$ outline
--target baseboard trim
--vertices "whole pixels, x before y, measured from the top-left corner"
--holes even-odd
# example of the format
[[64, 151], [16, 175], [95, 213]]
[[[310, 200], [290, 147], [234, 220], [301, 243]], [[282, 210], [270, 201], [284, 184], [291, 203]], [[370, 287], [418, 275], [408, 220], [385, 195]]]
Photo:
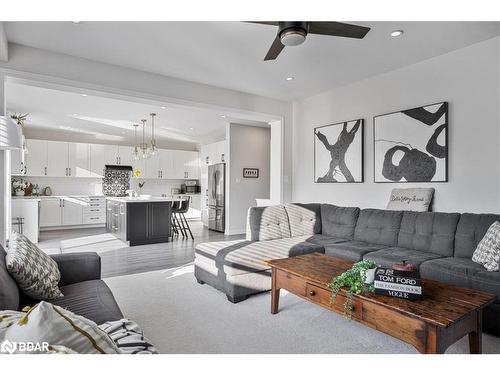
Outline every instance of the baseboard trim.
[[224, 234], [227, 235], [233, 235], [244, 234], [246, 233], [246, 229], [236, 229], [228, 230], [226, 229]]

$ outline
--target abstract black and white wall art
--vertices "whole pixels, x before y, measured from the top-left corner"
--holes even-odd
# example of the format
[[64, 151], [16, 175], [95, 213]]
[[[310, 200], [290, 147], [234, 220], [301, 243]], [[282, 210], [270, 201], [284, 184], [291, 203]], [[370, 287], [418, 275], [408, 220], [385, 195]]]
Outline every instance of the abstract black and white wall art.
[[374, 117], [374, 182], [448, 182], [448, 152], [447, 135], [448, 127], [448, 102], [443, 102], [378, 116]]
[[330, 183], [363, 182], [363, 145], [364, 123], [363, 119], [355, 120], [314, 128], [314, 178], [316, 183]]

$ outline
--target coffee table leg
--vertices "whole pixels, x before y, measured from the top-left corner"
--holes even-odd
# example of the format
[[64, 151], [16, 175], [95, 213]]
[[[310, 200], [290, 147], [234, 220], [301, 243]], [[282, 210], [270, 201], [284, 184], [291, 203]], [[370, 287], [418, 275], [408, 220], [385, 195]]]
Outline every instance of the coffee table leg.
[[279, 309], [279, 301], [280, 289], [277, 287], [276, 282], [276, 269], [272, 268], [272, 279], [271, 300], [271, 314], [277, 314]]
[[481, 354], [482, 352], [482, 310], [477, 311], [477, 324], [476, 329], [474, 332], [470, 332], [469, 335], [469, 345], [470, 353], [473, 354]]

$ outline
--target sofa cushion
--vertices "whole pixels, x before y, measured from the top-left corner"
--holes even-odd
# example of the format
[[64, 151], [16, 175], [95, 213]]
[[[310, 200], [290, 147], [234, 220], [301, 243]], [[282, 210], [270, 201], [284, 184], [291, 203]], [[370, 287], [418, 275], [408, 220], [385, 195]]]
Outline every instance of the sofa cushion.
[[373, 252], [368, 253], [363, 256], [363, 260], [371, 260], [375, 262], [381, 266], [390, 268], [394, 263], [399, 263], [403, 260], [405, 260], [409, 263], [413, 264], [418, 267], [419, 267], [421, 263], [430, 260], [435, 259], [441, 256], [437, 254], [398, 247], [390, 247], [385, 249], [384, 249]]
[[[61, 287], [64, 296], [54, 300], [50, 300], [49, 302], [93, 321], [98, 324], [123, 318], [122, 312], [118, 306], [111, 291], [105, 282], [101, 280], [90, 280]], [[34, 306], [38, 301], [31, 300], [25, 297], [21, 302], [21, 307], [30, 306]]]
[[306, 204], [297, 203], [293, 204], [288, 204], [284, 206], [288, 216], [291, 237], [307, 235], [313, 235], [321, 232], [321, 215], [320, 204]]
[[394, 211], [374, 209], [363, 209], [360, 212], [355, 229], [354, 236], [354, 240], [376, 244], [391, 246], [396, 246], [403, 213], [402, 211]]
[[354, 232], [360, 209], [356, 207], [340, 207], [329, 204], [321, 204], [321, 211], [322, 229], [321, 233], [324, 235], [329, 236], [344, 238], [348, 240], [352, 240], [354, 236]]
[[342, 238], [320, 234], [316, 234], [307, 238], [306, 241], [315, 244], [324, 246], [347, 242], [348, 240], [344, 238]]
[[287, 213], [284, 206], [278, 205], [277, 206], [261, 207], [250, 207], [248, 211], [247, 220], [246, 239], [250, 241], [263, 241], [290, 237], [290, 227]]
[[403, 214], [398, 237], [398, 247], [401, 247], [425, 252], [429, 252], [444, 256], [453, 256], [455, 232], [460, 215], [456, 213], [411, 212], [410, 212], [406, 210]]
[[0, 307], [0, 311], [5, 310], [17, 310], [19, 307], [19, 290], [16, 283], [9, 273], [6, 266], [6, 253], [4, 249], [0, 245]]
[[195, 265], [203, 267], [215, 264], [220, 273], [224, 275], [233, 275], [269, 270], [270, 268], [265, 262], [266, 260], [286, 258], [299, 255], [315, 252], [324, 252], [323, 246], [311, 243], [306, 241], [309, 236], [298, 236], [284, 239], [254, 242], [244, 241], [217, 242], [205, 243], [197, 245], [195, 251]]
[[457, 230], [455, 236], [454, 257], [462, 257], [471, 259], [474, 252], [478, 244], [484, 236], [493, 222], [500, 221], [500, 215], [488, 214], [479, 214], [464, 213], [460, 217], [457, 227]]
[[447, 257], [424, 262], [420, 267], [420, 273], [422, 278], [426, 278], [466, 288], [476, 289], [495, 294], [500, 300], [500, 272], [490, 272], [485, 270], [483, 266], [474, 262], [470, 259], [454, 257]]
[[337, 257], [346, 260], [355, 262], [363, 259], [363, 255], [367, 254], [367, 253], [379, 250], [388, 247], [384, 245], [371, 244], [366, 242], [356, 241], [348, 241], [341, 243], [335, 244], [325, 245], [325, 254]]

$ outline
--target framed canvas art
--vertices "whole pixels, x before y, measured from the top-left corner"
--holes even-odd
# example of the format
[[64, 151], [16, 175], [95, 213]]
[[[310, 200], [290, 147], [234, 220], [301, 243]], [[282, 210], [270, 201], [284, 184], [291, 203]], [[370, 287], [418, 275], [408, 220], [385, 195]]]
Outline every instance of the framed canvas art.
[[363, 182], [363, 145], [364, 123], [363, 119], [354, 120], [314, 128], [314, 179], [316, 183], [342, 183]]
[[448, 182], [448, 102], [442, 102], [424, 106], [377, 116], [373, 119], [374, 133], [374, 182]]

